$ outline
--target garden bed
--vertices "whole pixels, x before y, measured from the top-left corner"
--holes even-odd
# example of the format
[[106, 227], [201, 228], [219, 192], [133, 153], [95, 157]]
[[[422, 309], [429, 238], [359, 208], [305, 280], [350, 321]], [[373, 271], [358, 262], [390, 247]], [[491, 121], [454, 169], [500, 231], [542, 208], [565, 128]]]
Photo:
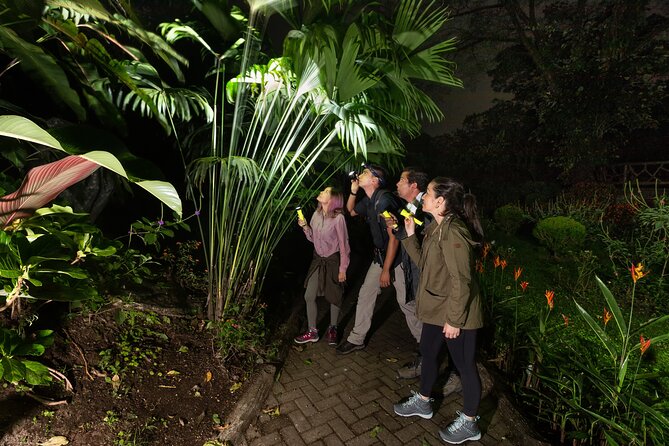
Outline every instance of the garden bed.
[[59, 382], [47, 389], [38, 387], [39, 396], [62, 404], [48, 406], [6, 388], [0, 395], [0, 427], [3, 431], [2, 444], [8, 446], [42, 443], [54, 437], [62, 436], [72, 445], [201, 445], [227, 428], [223, 423], [252, 378], [245, 370], [217, 360], [215, 339], [202, 320], [179, 312], [156, 308], [150, 311], [135, 305], [118, 303], [95, 313], [73, 316], [57, 333], [55, 345], [47, 351], [43, 362], [67, 376], [74, 390], [68, 393]]

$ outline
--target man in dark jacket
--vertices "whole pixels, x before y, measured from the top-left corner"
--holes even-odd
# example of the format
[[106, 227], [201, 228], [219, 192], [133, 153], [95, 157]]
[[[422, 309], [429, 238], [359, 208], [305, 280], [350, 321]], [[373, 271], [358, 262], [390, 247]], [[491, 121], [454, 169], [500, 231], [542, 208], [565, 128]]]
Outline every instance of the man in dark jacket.
[[[422, 237], [422, 230], [431, 220], [431, 215], [423, 213], [421, 200], [429, 182], [428, 175], [414, 167], [405, 167], [402, 172], [399, 180], [396, 185], [398, 194], [405, 202], [405, 208], [424, 224], [417, 227], [418, 236]], [[419, 280], [419, 268], [411, 259], [406, 251], [401, 248], [401, 255], [407, 291], [405, 308], [411, 312], [405, 312], [407, 323], [413, 333], [415, 328], [420, 333], [423, 324], [418, 320], [415, 310], [415, 301]], [[404, 379], [412, 379], [421, 375], [421, 358], [419, 353], [417, 358], [397, 371], [397, 377]], [[398, 240], [406, 239], [406, 232], [401, 220], [399, 224], [393, 217], [389, 225], [397, 227], [392, 231]]]
[[[387, 225], [382, 215], [386, 210], [397, 217], [402, 206], [400, 200], [385, 188], [387, 175], [383, 168], [377, 165], [365, 164], [364, 169], [357, 179], [351, 182], [351, 193], [347, 202], [347, 208], [352, 216], [361, 215], [365, 217], [370, 229], [374, 245], [374, 256], [358, 296], [354, 326], [347, 339], [337, 347], [337, 354], [347, 354], [365, 347], [365, 338], [370, 327], [377, 296], [383, 288], [393, 285], [399, 305], [405, 315], [410, 314], [417, 323], [414, 304], [407, 306], [406, 295], [405, 276], [401, 260], [399, 242]], [[420, 340], [420, 327], [409, 326], [417, 342]], [[364, 191], [364, 196], [356, 204], [356, 195]]]

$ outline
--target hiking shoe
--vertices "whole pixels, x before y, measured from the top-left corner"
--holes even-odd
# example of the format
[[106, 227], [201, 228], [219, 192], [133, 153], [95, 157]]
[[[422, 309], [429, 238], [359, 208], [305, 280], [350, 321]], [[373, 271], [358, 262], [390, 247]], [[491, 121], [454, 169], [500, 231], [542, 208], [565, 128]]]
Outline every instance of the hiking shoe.
[[398, 415], [405, 417], [414, 416], [418, 416], [427, 419], [432, 418], [433, 414], [431, 403], [433, 399], [424, 400], [420, 394], [412, 390], [412, 395], [405, 401], [394, 405], [394, 412]]
[[458, 417], [448, 426], [444, 429], [439, 431], [439, 435], [442, 440], [450, 444], [458, 444], [472, 440], [479, 440], [481, 437], [481, 433], [477, 423], [479, 418], [477, 415], [474, 420], [469, 420], [462, 412], [458, 411], [456, 412]]
[[364, 344], [360, 345], [354, 344], [347, 341], [343, 341], [336, 349], [337, 354], [345, 355], [357, 350], [361, 350], [365, 348]]
[[442, 392], [443, 396], [446, 397], [454, 393], [462, 393], [462, 384], [460, 376], [453, 371], [449, 376], [447, 381], [443, 387]]
[[298, 344], [302, 344], [310, 342], [317, 342], [319, 339], [318, 332], [315, 330], [309, 330], [304, 333], [294, 338], [294, 342]]
[[337, 338], [338, 336], [337, 331], [337, 327], [335, 326], [330, 326], [326, 334], [326, 338], [328, 345], [332, 346], [336, 346], [337, 344]]
[[419, 356], [416, 360], [407, 364], [403, 367], [397, 370], [397, 377], [400, 379], [412, 379], [420, 377], [421, 373], [422, 361], [422, 357]]

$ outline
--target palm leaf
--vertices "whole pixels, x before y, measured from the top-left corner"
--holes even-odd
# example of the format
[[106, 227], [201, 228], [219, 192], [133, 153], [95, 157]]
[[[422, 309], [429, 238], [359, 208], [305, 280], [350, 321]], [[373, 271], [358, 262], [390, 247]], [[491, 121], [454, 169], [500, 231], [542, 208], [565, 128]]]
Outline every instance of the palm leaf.
[[590, 316], [588, 312], [575, 301], [578, 310], [585, 321], [592, 331], [598, 338], [603, 346], [607, 349], [609, 353], [614, 360], [617, 358], [617, 352], [615, 351], [615, 347], [613, 343], [606, 334], [597, 322]]
[[622, 339], [624, 339], [626, 335], [628, 329], [627, 324], [624, 319], [621, 311], [618, 305], [616, 300], [608, 288], [599, 278], [600, 277], [595, 276], [595, 280], [603, 294], [613, 316], [614, 321]]
[[19, 67], [36, 83], [44, 86], [44, 90], [58, 103], [62, 103], [75, 113], [77, 119], [84, 120], [86, 116], [86, 111], [81, 105], [78, 95], [70, 86], [68, 79], [65, 73], [53, 58], [37, 46], [33, 45], [22, 39], [12, 30], [4, 26], [0, 26], [0, 49], [11, 57], [20, 61]]

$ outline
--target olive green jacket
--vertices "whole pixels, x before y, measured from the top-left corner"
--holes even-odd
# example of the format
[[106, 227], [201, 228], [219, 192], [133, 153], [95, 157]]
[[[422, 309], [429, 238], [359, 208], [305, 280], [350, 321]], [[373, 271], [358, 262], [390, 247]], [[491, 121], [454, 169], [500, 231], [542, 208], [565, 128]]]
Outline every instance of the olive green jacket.
[[478, 284], [475, 274], [474, 243], [467, 227], [459, 218], [449, 213], [439, 225], [435, 220], [426, 228], [422, 246], [415, 235], [402, 240], [402, 244], [420, 269], [420, 277], [416, 301], [416, 311], [418, 319], [425, 323], [442, 326], [447, 322], [453, 327], [465, 329], [475, 329], [483, 326], [483, 314]]

